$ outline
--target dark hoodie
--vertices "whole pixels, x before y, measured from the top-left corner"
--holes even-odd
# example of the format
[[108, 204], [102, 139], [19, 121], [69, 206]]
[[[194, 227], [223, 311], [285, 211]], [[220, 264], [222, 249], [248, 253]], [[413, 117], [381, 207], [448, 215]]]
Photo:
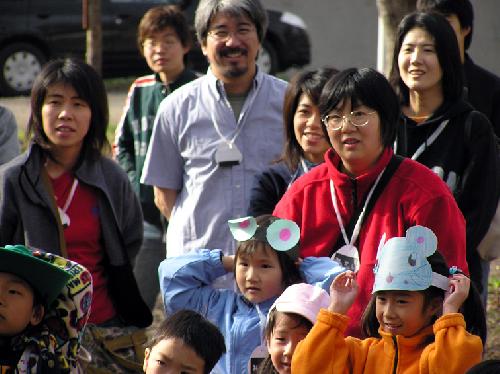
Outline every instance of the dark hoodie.
[[[398, 130], [395, 150], [397, 154], [411, 158], [422, 143], [425, 145], [424, 151], [415, 159], [430, 168], [445, 181], [453, 194], [466, 220], [466, 238], [467, 260], [471, 277], [475, 284], [480, 287], [481, 271], [477, 246], [486, 233], [497, 207], [500, 185], [499, 165], [496, 139], [491, 124], [483, 114], [474, 110], [472, 106], [467, 102], [460, 100], [454, 103], [445, 103], [426, 121], [417, 125], [413, 120], [404, 115]], [[429, 144], [431, 135], [445, 120], [449, 120], [446, 126], [433, 143]], [[471, 131], [466, 131], [466, 118], [471, 115]]]

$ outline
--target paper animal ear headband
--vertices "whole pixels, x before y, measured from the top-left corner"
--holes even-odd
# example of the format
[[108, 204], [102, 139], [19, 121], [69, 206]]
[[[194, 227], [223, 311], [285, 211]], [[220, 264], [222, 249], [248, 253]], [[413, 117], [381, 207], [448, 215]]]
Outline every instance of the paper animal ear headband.
[[293, 259], [298, 258], [298, 244], [300, 236], [300, 230], [297, 224], [291, 220], [281, 219], [271, 216], [265, 225], [259, 226], [254, 217], [249, 216], [228, 221], [230, 230], [235, 240], [239, 241], [256, 240], [262, 241], [268, 243], [274, 250], [285, 252]]
[[436, 251], [437, 245], [437, 239], [434, 233], [428, 228], [421, 226], [413, 226], [406, 231], [406, 237], [394, 237], [385, 242], [385, 233], [382, 238], [377, 253], [377, 264], [374, 269], [375, 277], [375, 281], [372, 292], [387, 290], [396, 290], [415, 291], [427, 289], [431, 285], [444, 290], [448, 290], [449, 282], [448, 278], [440, 274], [433, 272], [430, 264], [426, 258], [430, 256]]

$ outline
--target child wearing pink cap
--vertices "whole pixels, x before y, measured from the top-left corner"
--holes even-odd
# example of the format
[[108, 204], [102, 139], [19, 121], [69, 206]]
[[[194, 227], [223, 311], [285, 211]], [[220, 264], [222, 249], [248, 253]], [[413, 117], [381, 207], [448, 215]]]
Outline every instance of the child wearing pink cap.
[[290, 285], [275, 302], [271, 307], [268, 314], [265, 334], [269, 355], [262, 363], [259, 368], [258, 374], [291, 374], [291, 368], [292, 356], [298, 343], [305, 338], [312, 327], [321, 308], [328, 308], [330, 300], [328, 293], [320, 287], [304, 283]]

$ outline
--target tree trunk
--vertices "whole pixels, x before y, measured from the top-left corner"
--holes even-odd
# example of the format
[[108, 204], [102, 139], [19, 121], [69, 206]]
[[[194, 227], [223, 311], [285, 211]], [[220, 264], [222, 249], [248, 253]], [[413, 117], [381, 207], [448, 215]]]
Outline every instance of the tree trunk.
[[[88, 27], [86, 31], [86, 62], [95, 68], [98, 73], [101, 73], [102, 67], [102, 37], [101, 14], [101, 0], [84, 0], [83, 11], [86, 7], [88, 11], [86, 20]], [[85, 15], [84, 13], [82, 20], [85, 21]]]
[[416, 0], [376, 0], [379, 18], [379, 28], [382, 28], [383, 32], [379, 32], [379, 39], [378, 44], [383, 46], [379, 52], [379, 70], [387, 76], [389, 75], [392, 64], [393, 52], [398, 25], [403, 17], [416, 9]]

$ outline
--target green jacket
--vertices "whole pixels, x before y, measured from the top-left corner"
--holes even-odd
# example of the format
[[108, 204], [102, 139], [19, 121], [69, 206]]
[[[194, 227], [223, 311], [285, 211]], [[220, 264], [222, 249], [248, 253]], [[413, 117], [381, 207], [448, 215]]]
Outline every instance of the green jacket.
[[134, 190], [140, 199], [145, 221], [161, 228], [161, 215], [154, 203], [153, 187], [139, 183], [151, 135], [157, 110], [162, 100], [169, 94], [181, 86], [199, 77], [193, 71], [185, 69], [175, 82], [165, 85], [156, 74], [147, 75], [136, 79], [130, 88], [122, 116], [116, 130], [114, 147], [115, 157], [121, 166], [127, 173]]

